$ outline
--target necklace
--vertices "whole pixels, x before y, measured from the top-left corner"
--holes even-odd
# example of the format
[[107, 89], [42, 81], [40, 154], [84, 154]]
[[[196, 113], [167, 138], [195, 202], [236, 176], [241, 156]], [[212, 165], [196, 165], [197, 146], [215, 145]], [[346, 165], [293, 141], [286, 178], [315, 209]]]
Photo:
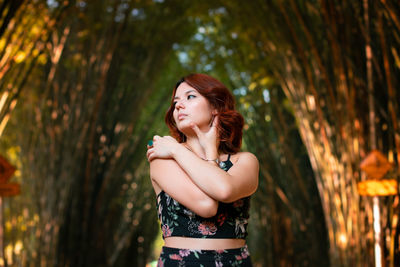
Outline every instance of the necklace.
[[196, 155], [200, 158], [205, 161], [212, 161], [216, 163], [216, 164], [222, 168], [226, 167], [225, 166], [225, 163], [221, 161], [220, 162], [218, 155], [216, 159], [206, 159], [199, 156], [188, 146], [185, 144], [183, 144], [187, 149]]

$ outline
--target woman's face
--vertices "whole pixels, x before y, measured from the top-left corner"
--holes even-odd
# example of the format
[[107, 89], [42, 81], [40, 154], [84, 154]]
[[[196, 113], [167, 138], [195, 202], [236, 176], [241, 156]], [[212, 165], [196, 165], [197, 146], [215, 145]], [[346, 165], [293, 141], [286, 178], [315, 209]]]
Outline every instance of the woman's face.
[[178, 129], [184, 133], [191, 130], [190, 126], [191, 122], [195, 123], [202, 131], [206, 131], [209, 129], [212, 116], [216, 114], [216, 109], [213, 110], [210, 104], [207, 99], [200, 94], [197, 90], [190, 86], [186, 82], [182, 82], [178, 87], [174, 99], [175, 107], [173, 112], [173, 116]]

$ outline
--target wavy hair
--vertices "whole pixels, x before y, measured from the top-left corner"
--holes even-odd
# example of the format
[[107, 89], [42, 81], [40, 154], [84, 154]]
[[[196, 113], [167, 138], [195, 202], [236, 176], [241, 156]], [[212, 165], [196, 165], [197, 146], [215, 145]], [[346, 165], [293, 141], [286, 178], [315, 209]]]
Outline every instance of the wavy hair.
[[200, 94], [206, 98], [212, 107], [218, 111], [219, 121], [217, 128], [218, 136], [220, 140], [218, 150], [223, 153], [235, 153], [239, 151], [242, 143], [242, 138], [244, 122], [243, 116], [235, 110], [235, 101], [233, 96], [226, 86], [216, 79], [206, 74], [189, 74], [178, 81], [173, 90], [170, 107], [168, 109], [165, 116], [165, 121], [170, 130], [172, 136], [177, 139], [179, 143], [186, 142], [186, 136], [178, 130], [173, 116], [174, 106], [174, 98], [178, 87], [182, 82], [186, 82], [190, 86], [196, 89]]

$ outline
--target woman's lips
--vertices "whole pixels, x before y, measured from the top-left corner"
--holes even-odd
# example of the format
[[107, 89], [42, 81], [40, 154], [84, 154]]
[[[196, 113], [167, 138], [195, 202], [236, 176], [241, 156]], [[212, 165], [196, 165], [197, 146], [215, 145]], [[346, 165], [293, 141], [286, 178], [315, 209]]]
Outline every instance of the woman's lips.
[[188, 115], [184, 114], [179, 114], [178, 116], [178, 120], [182, 120]]

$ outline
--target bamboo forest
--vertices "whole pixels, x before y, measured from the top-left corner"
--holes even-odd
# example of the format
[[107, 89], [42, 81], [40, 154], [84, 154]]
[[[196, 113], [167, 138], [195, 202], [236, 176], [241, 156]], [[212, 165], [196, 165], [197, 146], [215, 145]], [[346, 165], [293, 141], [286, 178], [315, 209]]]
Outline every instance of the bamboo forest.
[[400, 267], [400, 196], [399, 191], [400, 167], [400, 2], [396, 0], [367, 0], [349, 1], [327, 0], [64, 0], [0, 0], [0, 267], [95, 267], [156, 266], [163, 242], [156, 206], [156, 195], [151, 184], [146, 144], [155, 135], [171, 135], [164, 119], [176, 81], [190, 73], [206, 73], [223, 82], [234, 95], [237, 108], [244, 118], [242, 151], [252, 152], [259, 160], [259, 185], [251, 200], [247, 242], [254, 266]]

